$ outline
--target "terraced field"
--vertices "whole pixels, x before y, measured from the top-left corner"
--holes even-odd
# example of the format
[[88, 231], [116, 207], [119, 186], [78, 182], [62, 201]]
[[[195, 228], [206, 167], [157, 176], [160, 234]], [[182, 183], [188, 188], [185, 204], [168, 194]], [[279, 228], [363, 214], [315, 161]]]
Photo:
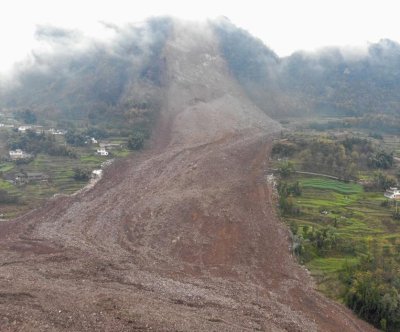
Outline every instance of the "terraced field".
[[301, 180], [301, 184], [303, 188], [311, 188], [327, 190], [331, 190], [340, 194], [348, 195], [349, 194], [354, 194], [362, 192], [362, 188], [359, 184], [349, 183], [328, 179], [316, 177], [317, 178], [305, 178]]
[[394, 156], [400, 158], [400, 137], [393, 135], [386, 135], [385, 137], [384, 135], [384, 140], [385, 144], [388, 148], [390, 150], [394, 152]]
[[[74, 169], [78, 167], [92, 170], [100, 167], [103, 162], [112, 158], [127, 157], [131, 152], [125, 148], [116, 148], [111, 151], [111, 155], [106, 157], [97, 155], [95, 153], [96, 146], [87, 146], [74, 149], [79, 157], [75, 158], [51, 156], [43, 153], [37, 155], [33, 161], [27, 164], [19, 165], [12, 162], [4, 162], [0, 164], [0, 172], [4, 175], [10, 178], [12, 174], [20, 172], [38, 172], [43, 173], [49, 176], [49, 181], [44, 181], [32, 182], [25, 185], [15, 185], [4, 179], [0, 178], [0, 189], [5, 190], [11, 195], [19, 198], [18, 204], [0, 204], [0, 214], [2, 214], [2, 218], [11, 218], [40, 205], [43, 201], [56, 194], [71, 194], [77, 191], [86, 185], [87, 181], [76, 181], [74, 178]], [[116, 144], [125, 144], [127, 140], [119, 137], [114, 137], [109, 139], [110, 142]], [[59, 141], [64, 139], [57, 137]]]
[[302, 210], [299, 216], [286, 218], [289, 223], [295, 223], [298, 227], [301, 235], [307, 225], [309, 229], [321, 229], [329, 226], [334, 229], [340, 244], [340, 248], [334, 248], [321, 257], [315, 254], [306, 264], [318, 282], [320, 289], [329, 295], [338, 298], [340, 297], [340, 288], [337, 279], [338, 274], [343, 268], [345, 264], [355, 264], [359, 258], [367, 253], [373, 243], [389, 252], [394, 252], [400, 243], [400, 223], [393, 220], [391, 216], [394, 208], [380, 205], [385, 199], [381, 192], [364, 192], [362, 186], [354, 183], [346, 183], [329, 179], [314, 177], [303, 177], [297, 176], [292, 181], [299, 181], [303, 189], [302, 196], [295, 198], [295, 204]]

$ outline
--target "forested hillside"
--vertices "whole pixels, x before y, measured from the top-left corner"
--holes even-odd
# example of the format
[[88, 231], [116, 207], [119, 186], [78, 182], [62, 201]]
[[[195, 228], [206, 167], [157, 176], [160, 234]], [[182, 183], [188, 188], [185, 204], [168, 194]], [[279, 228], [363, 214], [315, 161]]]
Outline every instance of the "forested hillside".
[[385, 39], [375, 44], [370, 44], [366, 50], [355, 50], [337, 47], [325, 48], [315, 53], [297, 52], [288, 57], [280, 58], [271, 50], [260, 41], [245, 31], [236, 27], [225, 18], [215, 23], [215, 30], [219, 37], [221, 49], [229, 65], [230, 69], [257, 105], [272, 115], [279, 116], [292, 115], [303, 116], [319, 114], [324, 115], [335, 115], [358, 116], [369, 114], [383, 113], [392, 115], [399, 111], [400, 103], [400, 45], [390, 40]]
[[[162, 83], [166, 65], [161, 53], [166, 39], [170, 33], [171, 19], [167, 18], [151, 19], [139, 26], [120, 27], [110, 26], [115, 38], [107, 41], [86, 41], [78, 32], [49, 27], [39, 27], [36, 37], [53, 45], [53, 52], [34, 52], [30, 61], [19, 65], [12, 85], [5, 86], [0, 93], [0, 106], [12, 110], [27, 108], [51, 118], [81, 120], [93, 124], [119, 120], [119, 125], [132, 123], [132, 118], [149, 110], [156, 110], [160, 103], [159, 87]], [[400, 45], [390, 40], [383, 40], [363, 50], [352, 50], [335, 47], [326, 48], [314, 53], [297, 52], [288, 57], [280, 58], [260, 40], [234, 25], [226, 17], [211, 22], [219, 40], [219, 47], [231, 71], [249, 96], [263, 110], [274, 117], [320, 115], [359, 116], [381, 113], [391, 116], [397, 113], [400, 105]]]
[[17, 65], [13, 80], [9, 85], [5, 84], [1, 92], [0, 105], [7, 110], [13, 111], [28, 108], [37, 114], [39, 123], [42, 118], [61, 120], [82, 121], [86, 124], [111, 123], [118, 125], [131, 124], [145, 113], [157, 111], [159, 104], [158, 89], [162, 81], [163, 61], [161, 53], [170, 29], [170, 19], [158, 18], [149, 20], [139, 26], [127, 26], [122, 28], [111, 26], [107, 27], [113, 32], [113, 37], [106, 41], [87, 40], [77, 32], [46, 26], [38, 28], [36, 37], [51, 46], [51, 51], [33, 52], [32, 57], [29, 61]]
[[400, 104], [400, 96], [399, 92], [400, 84], [400, 45], [390, 40], [382, 40], [378, 43], [371, 44], [365, 52], [353, 53], [348, 50], [336, 48], [326, 48], [317, 53], [309, 54], [299, 52], [283, 60], [280, 81], [283, 90], [290, 94], [291, 90], [306, 97], [313, 99], [313, 108], [316, 112], [324, 114], [347, 115], [361, 115], [367, 113], [375, 113], [380, 112], [390, 114], [398, 112]]

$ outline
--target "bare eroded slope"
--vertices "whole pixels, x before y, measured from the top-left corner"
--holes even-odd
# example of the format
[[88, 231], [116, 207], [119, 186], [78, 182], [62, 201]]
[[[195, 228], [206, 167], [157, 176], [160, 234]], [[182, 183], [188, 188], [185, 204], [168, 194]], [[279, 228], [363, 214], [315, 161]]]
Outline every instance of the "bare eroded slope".
[[315, 292], [307, 272], [297, 264], [290, 254], [287, 231], [275, 216], [271, 189], [264, 180], [270, 146], [270, 136], [280, 130], [279, 124], [269, 118], [250, 102], [232, 79], [221, 56], [214, 36], [208, 26], [175, 22], [175, 29], [164, 51], [166, 66], [164, 96], [165, 103], [154, 136], [153, 147], [129, 160], [117, 163], [105, 172], [104, 179], [88, 192], [74, 196], [55, 199], [38, 209], [14, 221], [0, 225], [0, 331], [142, 331], [367, 331], [372, 329], [341, 306], [333, 303]]

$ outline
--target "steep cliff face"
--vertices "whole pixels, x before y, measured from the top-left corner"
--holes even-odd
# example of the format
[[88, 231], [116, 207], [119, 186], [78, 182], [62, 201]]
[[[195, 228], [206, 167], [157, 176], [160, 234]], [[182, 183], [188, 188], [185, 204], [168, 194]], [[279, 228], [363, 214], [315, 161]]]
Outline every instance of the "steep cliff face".
[[357, 319], [345, 308], [326, 299], [313, 290], [313, 285], [306, 271], [296, 263], [289, 250], [288, 232], [275, 216], [273, 190], [265, 181], [272, 135], [280, 130], [279, 124], [267, 116], [250, 101], [230, 73], [220, 52], [216, 37], [210, 26], [176, 22], [161, 54], [165, 65], [164, 80], [159, 92], [162, 97], [160, 116], [151, 148], [129, 159], [112, 165], [94, 188], [74, 196], [53, 199], [42, 207], [14, 221], [0, 224], [0, 298], [0, 330], [111, 331], [154, 330], [159, 331], [368, 331], [373, 329]]

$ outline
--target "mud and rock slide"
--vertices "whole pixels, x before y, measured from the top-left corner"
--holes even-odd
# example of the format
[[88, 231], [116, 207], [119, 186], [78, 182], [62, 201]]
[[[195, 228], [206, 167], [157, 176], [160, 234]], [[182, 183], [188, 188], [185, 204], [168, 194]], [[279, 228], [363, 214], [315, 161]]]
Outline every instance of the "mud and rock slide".
[[164, 50], [166, 65], [163, 107], [151, 147], [129, 159], [115, 163], [107, 169], [101, 181], [88, 191], [69, 197], [58, 197], [14, 221], [0, 223], [0, 331], [327, 331], [373, 331], [370, 326], [356, 318], [349, 310], [327, 299], [315, 291], [311, 278], [290, 253], [288, 231], [277, 218], [271, 189], [265, 180], [272, 135], [281, 129], [278, 123], [272, 120], [251, 103], [231, 76], [219, 52], [217, 40], [208, 26], [177, 22]]

